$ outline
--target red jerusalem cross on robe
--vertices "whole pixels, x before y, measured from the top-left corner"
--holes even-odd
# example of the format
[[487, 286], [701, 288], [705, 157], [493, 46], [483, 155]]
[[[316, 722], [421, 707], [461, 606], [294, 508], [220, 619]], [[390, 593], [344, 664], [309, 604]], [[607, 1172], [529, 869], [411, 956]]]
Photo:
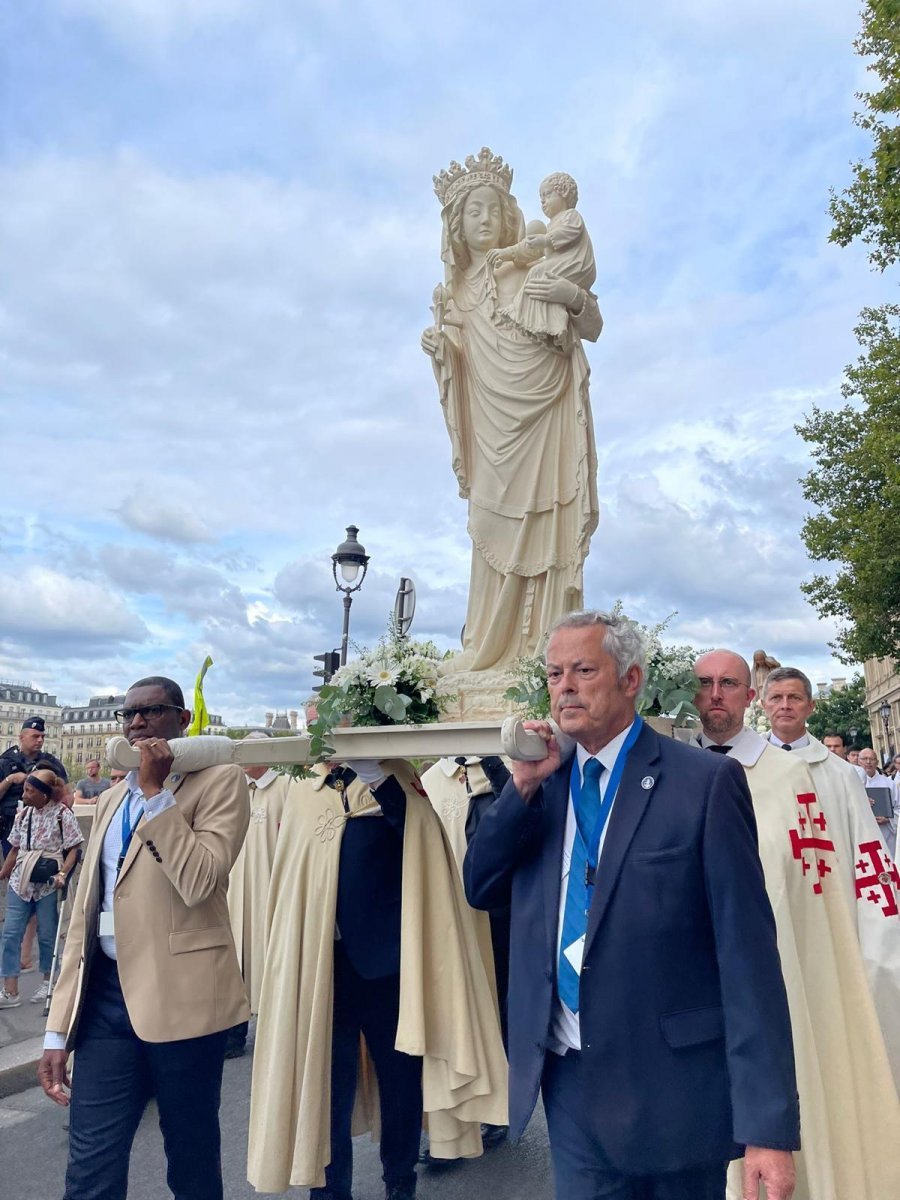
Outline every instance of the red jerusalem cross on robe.
[[[789, 833], [793, 857], [801, 862], [803, 874], [812, 873], [814, 893], [821, 894], [823, 889], [822, 881], [826, 875], [832, 871], [832, 866], [827, 863], [822, 855], [835, 852], [834, 842], [824, 836], [827, 826], [826, 818], [820, 810], [813, 816], [813, 806], [818, 804], [816, 793], [803, 793], [796, 796], [800, 807], [798, 820], [799, 830], [791, 829]], [[806, 855], [811, 854], [811, 861]]]
[[858, 848], [860, 856], [856, 863], [856, 878], [855, 883], [857, 899], [880, 905], [884, 917], [898, 915], [897, 893], [900, 888], [900, 873], [885, 851], [884, 843], [880, 839], [860, 844]]

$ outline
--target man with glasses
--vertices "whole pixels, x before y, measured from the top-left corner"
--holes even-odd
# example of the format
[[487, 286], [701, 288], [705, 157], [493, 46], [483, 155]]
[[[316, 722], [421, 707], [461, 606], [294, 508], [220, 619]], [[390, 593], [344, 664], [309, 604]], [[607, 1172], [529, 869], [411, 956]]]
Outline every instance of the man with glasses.
[[865, 789], [883, 788], [888, 791], [891, 805], [892, 817], [888, 817], [882, 814], [876, 814], [875, 819], [888, 852], [893, 858], [897, 839], [897, 825], [900, 814], [900, 789], [894, 781], [879, 770], [877, 755], [872, 748], [868, 747], [860, 751], [857, 769]]
[[[744, 725], [745, 712], [755, 695], [747, 662], [731, 650], [714, 650], [700, 657], [695, 665], [698, 687], [695, 703], [701, 718], [700, 746], [735, 759], [744, 767], [753, 802], [766, 885], [776, 922], [779, 949], [791, 1013], [802, 1128], [802, 1151], [795, 1156], [797, 1179], [795, 1200], [813, 1200], [821, 1196], [852, 1196], [854, 1200], [880, 1200], [900, 1193], [900, 1117], [885, 1045], [866, 977], [856, 933], [840, 890], [840, 866], [832, 829], [818, 799], [809, 766], [802, 758], [799, 732], [794, 724], [783, 724], [775, 745]], [[780, 671], [768, 676], [773, 697]]]
[[[216, 766], [183, 775], [170, 774], [173, 758], [168, 740], [182, 736], [190, 720], [179, 685], [162, 676], [138, 680], [129, 690], [118, 716], [129, 742], [140, 751], [140, 765], [99, 798], [58, 984], [53, 995], [38, 1076], [48, 1097], [70, 1109], [70, 1147], [64, 1200], [117, 1199], [127, 1195], [129, 1154], [136, 1129], [151, 1094], [157, 1099], [172, 1193], [193, 1200], [222, 1200], [218, 1111], [227, 1029], [248, 1018], [249, 1010], [231, 934], [226, 900], [227, 878], [242, 844], [249, 821], [249, 796], [244, 773], [235, 765]], [[69, 1098], [66, 1059], [77, 1050]]]

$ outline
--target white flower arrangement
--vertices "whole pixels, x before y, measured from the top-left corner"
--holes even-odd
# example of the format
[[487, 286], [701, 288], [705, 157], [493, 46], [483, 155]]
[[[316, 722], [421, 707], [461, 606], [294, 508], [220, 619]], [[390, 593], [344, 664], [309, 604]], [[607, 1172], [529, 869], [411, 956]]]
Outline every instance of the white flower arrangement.
[[312, 757], [327, 756], [329, 735], [336, 726], [347, 719], [352, 726], [371, 726], [397, 724], [424, 724], [437, 721], [453, 697], [436, 695], [440, 663], [450, 655], [442, 652], [430, 641], [412, 641], [400, 634], [392, 620], [387, 631], [374, 650], [362, 649], [358, 658], [340, 668], [319, 693], [316, 719], [309, 724]]

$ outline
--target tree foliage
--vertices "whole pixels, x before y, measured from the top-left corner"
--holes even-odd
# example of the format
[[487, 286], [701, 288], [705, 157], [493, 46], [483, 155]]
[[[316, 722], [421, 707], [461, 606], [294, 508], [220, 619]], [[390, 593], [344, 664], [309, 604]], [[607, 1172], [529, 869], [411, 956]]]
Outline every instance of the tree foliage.
[[[804, 497], [819, 510], [806, 520], [801, 533], [811, 558], [837, 565], [836, 573], [818, 574], [802, 587], [821, 616], [836, 617], [843, 625], [834, 648], [844, 661], [859, 661], [876, 655], [900, 659], [900, 338], [900, 305], [864, 309], [855, 332], [864, 353], [846, 371], [842, 392], [848, 403], [835, 413], [816, 407], [797, 431], [810, 446], [815, 468], [802, 480]], [[832, 241], [844, 246], [858, 238], [867, 245], [871, 265], [882, 271], [898, 262], [900, 249], [900, 0], [868, 0], [863, 12], [863, 32], [854, 44], [880, 82], [879, 89], [858, 94], [864, 108], [853, 118], [873, 139], [870, 159], [853, 165], [853, 182], [840, 196], [831, 193]]]
[[[820, 739], [830, 732], [841, 733], [846, 746], [850, 746], [854, 741], [858, 744], [870, 744], [870, 722], [865, 703], [865, 685], [862, 675], [856, 675], [847, 687], [832, 691], [829, 696], [817, 700], [816, 708], [808, 720], [808, 727], [811, 733]], [[851, 735], [851, 730], [856, 730], [855, 740]]]
[[854, 122], [872, 136], [873, 146], [869, 161], [853, 164], [853, 183], [840, 197], [833, 192], [830, 208], [834, 226], [829, 239], [845, 247], [859, 237], [869, 248], [869, 259], [880, 271], [896, 262], [900, 252], [900, 128], [897, 123], [897, 114], [900, 109], [900, 0], [868, 0], [863, 11], [863, 30], [853, 45], [858, 53], [869, 60], [868, 69], [877, 75], [881, 86], [876, 90], [857, 94], [864, 109], [854, 115]]

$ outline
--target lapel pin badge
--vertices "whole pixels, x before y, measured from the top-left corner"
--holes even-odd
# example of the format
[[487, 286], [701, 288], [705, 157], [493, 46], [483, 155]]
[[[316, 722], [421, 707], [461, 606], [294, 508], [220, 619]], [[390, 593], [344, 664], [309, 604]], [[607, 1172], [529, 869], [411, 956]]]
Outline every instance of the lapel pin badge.
[[653, 777], [649, 776], [645, 776], [641, 781], [641, 786], [643, 790], [649, 791], [654, 785], [655, 781]]

